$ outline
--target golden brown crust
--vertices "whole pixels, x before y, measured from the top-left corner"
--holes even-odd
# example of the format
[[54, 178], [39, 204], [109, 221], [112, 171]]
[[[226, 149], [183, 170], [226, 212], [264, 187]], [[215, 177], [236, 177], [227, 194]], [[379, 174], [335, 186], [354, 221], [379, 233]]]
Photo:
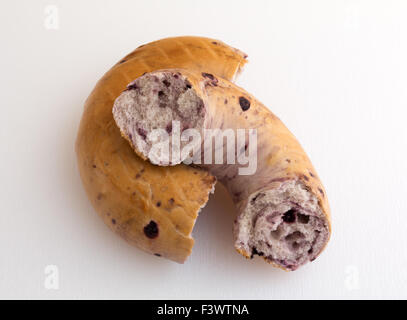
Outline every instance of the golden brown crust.
[[125, 88], [127, 84], [144, 73], [163, 68], [182, 68], [213, 73], [228, 79], [233, 79], [235, 75], [246, 62], [245, 55], [217, 40], [197, 37], [179, 37], [165, 39], [141, 46], [119, 62], [101, 78], [87, 100], [76, 142], [76, 147], [78, 166], [85, 190], [95, 209], [109, 227], [130, 243], [149, 253], [157, 254], [178, 262], [184, 262], [191, 252], [193, 244], [191, 232], [200, 209], [208, 200], [208, 194], [212, 189], [216, 179], [207, 172], [182, 165], [175, 167], [158, 167], [142, 160], [133, 151], [125, 139], [123, 139], [113, 119], [112, 112], [113, 102]]

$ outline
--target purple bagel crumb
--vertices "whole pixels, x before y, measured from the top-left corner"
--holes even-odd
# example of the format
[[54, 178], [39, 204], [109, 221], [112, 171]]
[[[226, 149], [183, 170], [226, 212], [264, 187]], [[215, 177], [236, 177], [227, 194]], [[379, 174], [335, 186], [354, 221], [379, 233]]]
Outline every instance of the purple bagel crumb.
[[166, 127], [166, 132], [169, 134], [173, 133], [172, 132], [172, 123], [169, 123]]
[[141, 128], [137, 128], [137, 133], [145, 140], [146, 140], [146, 136], [147, 134], [145, 130]]
[[127, 90], [134, 90], [138, 89], [138, 87], [135, 83], [133, 84], [132, 84], [128, 86], [127, 85]]

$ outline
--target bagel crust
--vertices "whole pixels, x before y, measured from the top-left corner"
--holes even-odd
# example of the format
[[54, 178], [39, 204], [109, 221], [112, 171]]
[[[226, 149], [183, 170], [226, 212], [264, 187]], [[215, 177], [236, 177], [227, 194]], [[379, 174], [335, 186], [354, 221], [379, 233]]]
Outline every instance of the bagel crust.
[[113, 119], [112, 112], [113, 103], [131, 81], [148, 72], [166, 68], [182, 68], [199, 71], [203, 70], [232, 81], [246, 62], [246, 56], [241, 52], [217, 40], [197, 37], [177, 37], [160, 40], [141, 46], [121, 60], [101, 78], [86, 101], [75, 146], [80, 174], [86, 193], [96, 211], [110, 228], [131, 244], [147, 252], [181, 263], [190, 255], [194, 242], [191, 233], [199, 211], [206, 203], [216, 181], [215, 177], [204, 170], [183, 165], [175, 167], [164, 167], [154, 166], [138, 157], [121, 134]]
[[[328, 242], [331, 233], [330, 210], [325, 190], [309, 159], [297, 140], [278, 118], [268, 109], [245, 90], [222, 78], [210, 73], [178, 69], [167, 69], [146, 74], [130, 83], [127, 89], [116, 99], [113, 111], [115, 121], [136, 152], [153, 163], [161, 166], [176, 165], [187, 159], [187, 153], [182, 156], [165, 160], [153, 153], [153, 144], [148, 138], [154, 129], [161, 128], [168, 132], [172, 150], [175, 137], [171, 124], [176, 122], [180, 123], [181, 132], [193, 128], [206, 138], [205, 134], [209, 129], [218, 130], [218, 135], [227, 129], [236, 132], [240, 129], [255, 130], [257, 136], [256, 143], [257, 170], [248, 174], [240, 174], [238, 162], [227, 163], [227, 148], [223, 147], [223, 162], [215, 164], [203, 161], [207, 152], [212, 154], [212, 143], [207, 145], [205, 141], [199, 140], [196, 146], [201, 151], [198, 155], [200, 162], [194, 162], [194, 166], [207, 170], [226, 186], [236, 206], [238, 212], [234, 227], [235, 243], [236, 250], [248, 258], [254, 255], [263, 256], [266, 261], [286, 270], [295, 270], [306, 263], [314, 260], [322, 251]], [[251, 139], [246, 138], [245, 143], [234, 151], [236, 155], [245, 154], [253, 148]]]

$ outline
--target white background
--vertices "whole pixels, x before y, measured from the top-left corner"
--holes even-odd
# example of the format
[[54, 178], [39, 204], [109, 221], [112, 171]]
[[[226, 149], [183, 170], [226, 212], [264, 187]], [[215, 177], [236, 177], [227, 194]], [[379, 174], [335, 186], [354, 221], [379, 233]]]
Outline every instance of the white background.
[[[211, 1], [153, 1], [149, 0], [109, 1], [0, 1], [0, 85], [1, 105], [0, 128], [1, 157], [0, 196], [0, 298], [177, 298], [255, 298], [259, 299], [312, 298], [407, 298], [407, 48], [407, 1]], [[327, 249], [316, 261], [295, 272], [287, 273], [273, 268], [258, 258], [248, 262], [233, 250], [232, 233], [233, 209], [231, 201], [220, 185], [199, 218], [194, 233], [196, 243], [193, 254], [183, 266], [144, 253], [130, 246], [108, 229], [94, 211], [86, 197], [77, 171], [74, 143], [85, 99], [99, 78], [123, 56], [141, 44], [169, 36], [200, 35], [220, 39], [248, 53], [250, 62], [238, 82], [272, 109], [299, 139], [310, 156], [326, 187], [332, 209], [334, 233]], [[59, 290], [46, 289], [44, 267], [55, 264], [59, 271]], [[48, 29], [46, 5], [55, 5], [58, 10], [58, 29]]]

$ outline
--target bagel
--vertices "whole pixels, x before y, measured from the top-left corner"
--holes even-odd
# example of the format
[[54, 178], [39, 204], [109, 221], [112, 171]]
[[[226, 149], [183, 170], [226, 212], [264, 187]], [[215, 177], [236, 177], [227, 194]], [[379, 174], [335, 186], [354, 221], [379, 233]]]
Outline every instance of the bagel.
[[121, 134], [113, 119], [112, 110], [115, 99], [125, 90], [128, 83], [147, 72], [167, 68], [182, 68], [199, 71], [205, 70], [225, 79], [233, 80], [246, 62], [246, 55], [218, 40], [198, 37], [175, 37], [157, 41], [141, 46], [114, 65], [98, 82], [85, 103], [84, 111], [80, 124], [75, 146], [79, 171], [87, 195], [96, 211], [101, 217], [108, 227], [131, 244], [149, 253], [181, 263], [190, 255], [194, 242], [191, 233], [200, 209], [205, 205], [216, 181], [215, 177], [205, 170], [182, 165], [175, 167], [165, 167], [153, 166], [136, 155]]
[[[326, 246], [331, 234], [331, 221], [329, 205], [325, 190], [312, 164], [296, 138], [272, 112], [245, 90], [207, 70], [203, 71], [176, 68], [150, 72], [132, 81], [114, 103], [113, 116], [122, 134], [140, 157], [160, 166], [177, 170], [184, 160], [208, 172], [225, 185], [230, 194], [237, 209], [237, 217], [234, 225], [235, 249], [247, 258], [259, 255], [272, 264], [286, 270], [295, 270], [318, 256]], [[229, 159], [223, 136], [223, 132], [233, 132], [237, 138], [241, 129], [245, 129], [243, 140], [232, 153], [236, 158], [253, 155], [256, 162], [255, 171], [241, 166], [239, 161]], [[220, 138], [221, 157], [215, 162], [204, 160], [216, 158], [211, 139]], [[161, 142], [168, 142], [168, 148], [156, 151], [157, 141], [152, 139], [157, 130], [162, 133]], [[202, 139], [178, 139], [177, 134], [197, 132]], [[192, 149], [198, 152], [191, 157]], [[208, 138], [208, 132], [216, 133]], [[256, 135], [257, 139], [251, 139], [250, 135]], [[182, 152], [186, 147], [188, 152]]]

